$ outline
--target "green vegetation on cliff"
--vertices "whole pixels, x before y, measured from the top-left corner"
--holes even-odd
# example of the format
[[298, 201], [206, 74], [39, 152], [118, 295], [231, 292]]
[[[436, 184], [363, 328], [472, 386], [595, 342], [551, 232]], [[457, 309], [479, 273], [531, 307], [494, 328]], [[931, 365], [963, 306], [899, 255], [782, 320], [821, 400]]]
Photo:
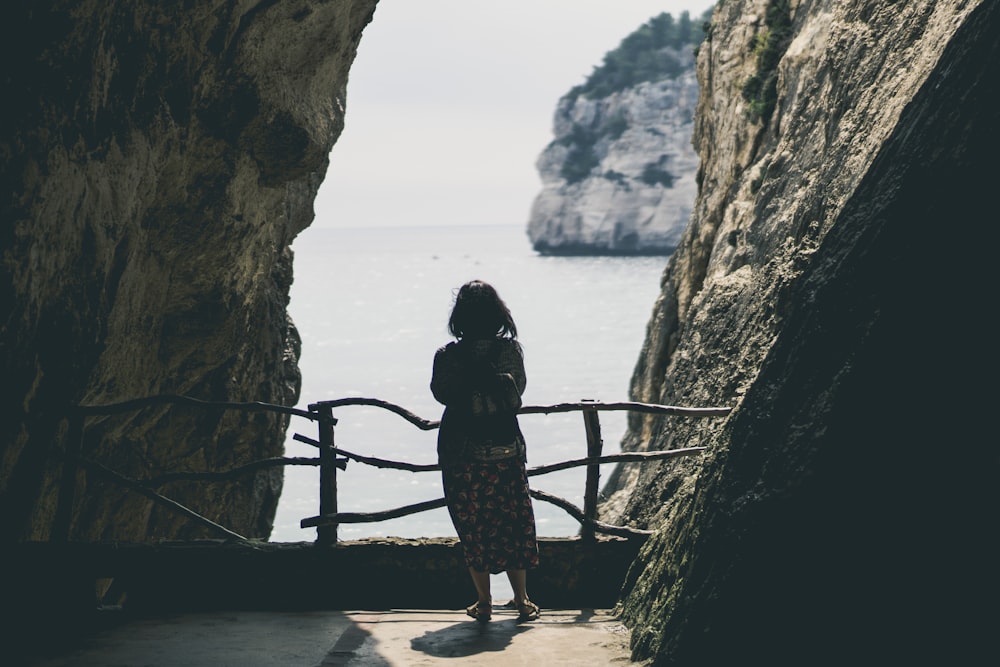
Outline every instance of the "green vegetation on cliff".
[[556, 143], [567, 146], [569, 150], [561, 169], [561, 176], [570, 183], [576, 183], [586, 178], [601, 161], [593, 149], [601, 137], [613, 141], [621, 136], [628, 127], [627, 121], [622, 113], [617, 113], [606, 119], [595, 128], [587, 128], [575, 123], [572, 130], [568, 135], [556, 140]]
[[751, 43], [751, 47], [756, 63], [756, 74], [749, 77], [744, 81], [741, 91], [742, 97], [749, 103], [748, 114], [752, 121], [762, 120], [767, 123], [775, 107], [777, 100], [777, 65], [791, 41], [791, 24], [789, 0], [771, 0], [766, 10], [764, 27], [755, 36]]
[[[708, 9], [698, 21], [693, 21], [687, 11], [683, 12], [677, 20], [667, 12], [654, 17], [623, 39], [619, 46], [605, 55], [602, 64], [596, 67], [584, 83], [571, 89], [563, 99], [574, 103], [580, 97], [599, 100], [642, 83], [674, 78], [690, 67], [690, 61], [678, 56], [681, 50], [688, 47], [696, 49], [705, 36], [712, 10]], [[608, 118], [600, 119], [588, 128], [575, 123], [570, 132], [556, 139], [554, 143], [566, 146], [568, 151], [559, 173], [570, 184], [577, 183], [588, 177], [601, 161], [594, 148], [601, 139], [614, 140], [621, 136], [628, 127], [627, 119], [621, 112]], [[644, 181], [648, 184], [658, 183], [670, 188], [674, 177], [662, 169], [662, 165], [654, 165], [644, 173]]]
[[646, 81], [653, 81], [676, 76], [685, 68], [674, 52], [688, 46], [697, 47], [704, 37], [704, 25], [712, 14], [710, 9], [704, 13], [701, 21], [692, 21], [688, 11], [683, 12], [677, 20], [667, 12], [654, 17], [623, 39], [619, 46], [605, 55], [602, 64], [595, 69], [584, 83], [573, 88], [566, 97], [575, 98], [582, 95], [592, 99], [599, 99]]

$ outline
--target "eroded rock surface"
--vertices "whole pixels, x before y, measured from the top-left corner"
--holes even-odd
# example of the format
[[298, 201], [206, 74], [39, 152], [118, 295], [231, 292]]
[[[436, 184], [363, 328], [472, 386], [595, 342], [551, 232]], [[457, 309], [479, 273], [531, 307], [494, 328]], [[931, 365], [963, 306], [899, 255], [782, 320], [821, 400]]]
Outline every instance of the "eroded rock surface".
[[[295, 404], [298, 392], [298, 336], [285, 311], [292, 274], [291, 241], [313, 219], [312, 203], [343, 121], [347, 75], [363, 28], [372, 17], [376, 0], [235, 2], [221, 1], [194, 3], [97, 2], [17, 3], [3, 10], [4, 101], [2, 142], [3, 221], [0, 231], [3, 385], [0, 426], [0, 531], [7, 540], [50, 538], [65, 444], [67, 407], [75, 403], [100, 404], [157, 394], [182, 394], [210, 400]], [[138, 413], [88, 421], [83, 454], [135, 479], [171, 470], [220, 469], [282, 453], [287, 418], [268, 414], [151, 408]], [[200, 535], [200, 530], [91, 474], [81, 474], [71, 538], [129, 540]], [[165, 485], [160, 491], [248, 537], [269, 535], [283, 474], [271, 468], [230, 484]]]
[[660, 531], [646, 545], [625, 586], [624, 617], [632, 628], [635, 657], [654, 657], [656, 664], [937, 664], [972, 661], [990, 633], [975, 600], [996, 594], [995, 548], [984, 533], [998, 504], [996, 448], [974, 434], [993, 432], [972, 388], [997, 369], [985, 322], [995, 283], [988, 271], [997, 236], [991, 180], [1000, 146], [1000, 112], [996, 101], [1000, 71], [1000, 5], [994, 2], [855, 0], [725, 0], [714, 9], [712, 37], [701, 46], [697, 67], [701, 91], [694, 138], [700, 156], [699, 193], [690, 226], [670, 261], [632, 383], [632, 399], [666, 404], [735, 407], [727, 419], [697, 421], [637, 416], [630, 421], [626, 450], [702, 445], [710, 449], [702, 459], [618, 469], [610, 482], [604, 517]]
[[[685, 69], [679, 76], [655, 82], [646, 82], [602, 98], [566, 97], [561, 100], [554, 119], [555, 139], [538, 158], [537, 167], [544, 186], [533, 202], [527, 232], [535, 250], [553, 254], [668, 254], [676, 247], [688, 221], [697, 191], [695, 179], [699, 161], [691, 143], [698, 90], [690, 48], [675, 53]], [[579, 155], [592, 152], [593, 165], [581, 179], [567, 178], [567, 163], [587, 159]]]

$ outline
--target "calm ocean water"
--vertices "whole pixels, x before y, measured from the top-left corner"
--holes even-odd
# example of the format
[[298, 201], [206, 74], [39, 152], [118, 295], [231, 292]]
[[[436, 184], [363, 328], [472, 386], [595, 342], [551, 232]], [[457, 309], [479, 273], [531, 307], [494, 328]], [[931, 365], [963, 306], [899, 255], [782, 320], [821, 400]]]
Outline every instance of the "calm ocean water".
[[[396, 403], [427, 419], [439, 419], [442, 409], [428, 390], [434, 351], [450, 340], [446, 327], [454, 290], [471, 278], [491, 282], [511, 308], [525, 352], [527, 383], [524, 404], [538, 405], [585, 399], [626, 401], [628, 384], [642, 342], [666, 259], [661, 257], [545, 257], [533, 253], [522, 226], [307, 229], [295, 242], [295, 281], [291, 291], [290, 311], [303, 339], [301, 408], [315, 401], [352, 396], [374, 397]], [[392, 413], [377, 408], [345, 406], [333, 412], [339, 421], [335, 431], [336, 446], [356, 453], [419, 463], [435, 463], [436, 431], [422, 432]], [[353, 461], [338, 477], [340, 511], [382, 510], [442, 497], [439, 474], [378, 470]], [[528, 444], [528, 467], [586, 456], [585, 433], [580, 413], [524, 416], [520, 420]], [[288, 467], [272, 541], [312, 541], [316, 530], [299, 528], [300, 519], [318, 514], [318, 468]], [[445, 508], [385, 522], [339, 526], [340, 539], [380, 536], [418, 537], [455, 535]], [[583, 468], [532, 478], [533, 487], [564, 497], [582, 507]], [[534, 503], [539, 536], [574, 536], [580, 526], [563, 511], [546, 503]], [[606, 453], [618, 452], [625, 427], [624, 413], [602, 412], [600, 417]], [[315, 449], [290, 439], [296, 431], [315, 438], [314, 425], [293, 417], [286, 448], [287, 456], [316, 456]]]

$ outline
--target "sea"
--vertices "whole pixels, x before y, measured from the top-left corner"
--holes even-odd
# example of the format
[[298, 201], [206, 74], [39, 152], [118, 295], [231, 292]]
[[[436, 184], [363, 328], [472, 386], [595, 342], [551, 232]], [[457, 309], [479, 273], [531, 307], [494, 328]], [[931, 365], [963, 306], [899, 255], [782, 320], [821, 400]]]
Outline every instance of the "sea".
[[[303, 341], [299, 366], [302, 374], [301, 408], [318, 401], [348, 397], [378, 398], [398, 405], [426, 419], [439, 420], [442, 410], [428, 389], [435, 350], [451, 340], [446, 326], [457, 288], [473, 278], [491, 282], [512, 312], [525, 353], [527, 384], [524, 405], [544, 405], [588, 399], [610, 402], [627, 400], [629, 383], [657, 294], [667, 257], [543, 256], [532, 249], [523, 225], [457, 227], [310, 228], [293, 243], [295, 275], [288, 308]], [[373, 407], [347, 406], [336, 409], [335, 446], [362, 455], [426, 464], [436, 462], [436, 431], [421, 431], [392, 412]], [[340, 512], [376, 512], [442, 497], [440, 474], [374, 468], [352, 461], [338, 475], [338, 503]], [[530, 467], [586, 456], [584, 419], [577, 413], [520, 416]], [[318, 467], [288, 466], [271, 540], [277, 542], [314, 541], [315, 528], [301, 529], [299, 520], [318, 514]], [[340, 540], [382, 536], [422, 537], [455, 536], [446, 509], [441, 509], [376, 523], [339, 525]], [[582, 506], [585, 472], [580, 468], [532, 478], [532, 486]], [[561, 508], [535, 501], [536, 524], [540, 538], [577, 535], [580, 525]], [[600, 412], [605, 454], [618, 452], [625, 429], [625, 413]], [[315, 448], [292, 439], [295, 432], [316, 439], [315, 424], [293, 416], [286, 444], [286, 456], [317, 456]], [[611, 468], [602, 466], [602, 483]]]

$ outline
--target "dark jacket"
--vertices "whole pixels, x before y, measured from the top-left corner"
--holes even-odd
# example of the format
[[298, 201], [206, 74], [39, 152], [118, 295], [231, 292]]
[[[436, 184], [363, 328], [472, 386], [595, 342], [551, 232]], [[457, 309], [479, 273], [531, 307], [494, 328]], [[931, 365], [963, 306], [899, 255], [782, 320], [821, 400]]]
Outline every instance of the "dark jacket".
[[516, 442], [523, 458], [524, 454], [524, 442], [516, 416], [521, 404], [521, 397], [526, 383], [521, 345], [509, 337], [454, 341], [436, 351], [434, 359], [431, 389], [435, 398], [445, 406], [438, 437], [438, 454], [441, 465], [471, 460], [468, 454], [469, 448], [476, 445], [508, 445]]

